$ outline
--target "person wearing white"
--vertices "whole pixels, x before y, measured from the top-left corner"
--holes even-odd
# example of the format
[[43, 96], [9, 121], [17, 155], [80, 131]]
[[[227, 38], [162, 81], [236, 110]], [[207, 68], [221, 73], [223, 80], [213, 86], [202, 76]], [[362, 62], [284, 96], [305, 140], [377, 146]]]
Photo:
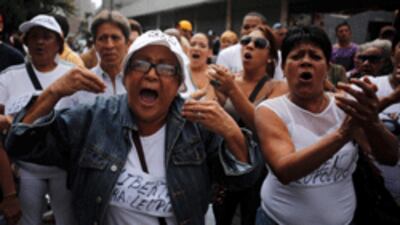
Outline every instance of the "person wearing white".
[[372, 149], [371, 154], [381, 163], [388, 165], [394, 165], [398, 159], [398, 145], [396, 137], [387, 129], [379, 119], [377, 111], [379, 101], [374, 92], [375, 86], [367, 79], [350, 81], [359, 89], [354, 89], [351, 84], [339, 83], [337, 87], [349, 95], [333, 95], [324, 90], [324, 84], [327, 78], [332, 47], [329, 39], [326, 33], [318, 27], [311, 26], [291, 29], [282, 45], [282, 63], [287, 80], [289, 92], [287, 95], [265, 101], [257, 107], [255, 115], [255, 124], [260, 143], [261, 149], [270, 172], [263, 184], [261, 192], [262, 203], [257, 215], [257, 224], [268, 224], [271, 220], [278, 224], [292, 225], [303, 224], [322, 224], [326, 225], [349, 224], [353, 221], [356, 207], [356, 197], [352, 177], [357, 162], [358, 150], [352, 140], [360, 144], [365, 144]]
[[[54, 166], [44, 166], [32, 163], [21, 161], [16, 161], [19, 168], [20, 182], [19, 195], [22, 211], [21, 225], [34, 225], [41, 224], [43, 211], [46, 205], [44, 195], [48, 192], [51, 198], [51, 206], [58, 225], [70, 225], [76, 222], [72, 213], [71, 194], [67, 187], [67, 176], [66, 172], [59, 168]], [[28, 46], [32, 68], [42, 88], [46, 88], [57, 79], [63, 75], [73, 67], [73, 65], [57, 59], [56, 55], [62, 51], [63, 42], [63, 38], [61, 29], [53, 17], [46, 15], [39, 15], [19, 26], [20, 31], [25, 33], [24, 43]], [[0, 105], [4, 106], [6, 114], [13, 115], [28, 103], [29, 97], [33, 94], [38, 91], [33, 84], [28, 74], [25, 64], [9, 67], [0, 77]]]
[[[400, 161], [394, 166], [388, 166], [376, 163], [377, 166], [381, 171], [384, 178], [385, 186], [390, 192], [396, 201], [400, 203]], [[398, 137], [400, 137], [400, 103], [396, 103], [392, 104], [383, 110], [380, 114], [380, 118], [389, 129]], [[383, 98], [391, 95], [395, 90], [389, 80], [398, 78], [393, 78], [391, 74], [386, 76], [374, 77], [369, 77], [372, 82], [379, 88], [376, 94], [379, 98]], [[396, 88], [397, 88], [397, 83], [395, 84]]]
[[[219, 53], [217, 59], [216, 64], [224, 66], [232, 72], [232, 73], [237, 74], [243, 70], [243, 66], [241, 56], [241, 47], [240, 42], [234, 45], [224, 49]], [[254, 12], [249, 12], [251, 13], [247, 13], [243, 19], [241, 30], [240, 32], [242, 37], [249, 34], [253, 30], [260, 25], [266, 25], [266, 21], [264, 16], [258, 13]], [[285, 79], [281, 67], [281, 55], [279, 50], [278, 52], [278, 61], [276, 64], [275, 72], [273, 78], [279, 80]]]
[[129, 152], [127, 161], [123, 169], [113, 190], [109, 208], [109, 212], [107, 219], [107, 224], [130, 224], [131, 221], [135, 221], [136, 224], [158, 225], [158, 220], [154, 216], [166, 218], [167, 224], [174, 224], [175, 219], [172, 209], [171, 201], [167, 189], [165, 163], [165, 153], [164, 149], [165, 143], [166, 126], [165, 125], [155, 133], [149, 136], [139, 137], [145, 151], [144, 154], [146, 161], [153, 162], [148, 164], [149, 173], [143, 172], [134, 142], [131, 137], [131, 142], [132, 150]]
[[[130, 32], [130, 28], [128, 19], [120, 13], [116, 11], [103, 10], [97, 14], [93, 20], [91, 27], [91, 31], [94, 38], [94, 42], [95, 48], [99, 56], [100, 60], [99, 64], [90, 71], [94, 72], [106, 85], [106, 89], [101, 95], [109, 96], [127, 93], [123, 84], [122, 67], [122, 63], [124, 58], [127, 53], [130, 43], [129, 38]], [[99, 94], [91, 93], [87, 91], [79, 91], [69, 98], [70, 102], [66, 104], [73, 104], [71, 105], [84, 104], [89, 104], [94, 103], [95, 99]]]
[[[356, 204], [352, 179], [352, 174], [356, 168], [357, 152], [356, 147], [350, 141], [336, 153], [319, 167], [303, 177], [286, 185], [281, 183], [273, 172], [270, 172], [263, 184], [261, 192], [262, 201], [261, 205], [262, 209], [276, 221], [280, 224], [349, 224], [352, 219]], [[290, 101], [286, 94], [285, 96], [265, 101], [258, 106], [261, 107], [267, 107], [275, 113], [286, 125], [293, 142], [296, 152], [315, 143], [329, 133], [339, 128], [346, 115], [335, 103], [332, 96], [329, 97], [329, 104], [321, 113], [315, 113], [307, 111]], [[283, 212], [291, 212], [284, 216], [280, 215]], [[307, 199], [307, 205], [303, 204], [305, 199]], [[287, 202], [289, 198], [291, 202]]]
[[[235, 74], [239, 74], [243, 70], [243, 66], [241, 58], [241, 47], [240, 43], [233, 46], [231, 46], [221, 51], [218, 56], [216, 64], [225, 66], [226, 67], [232, 72]], [[274, 74], [273, 79], [279, 80], [283, 80], [285, 79], [281, 66], [281, 52], [282, 51], [278, 50], [278, 59], [276, 65]]]
[[[63, 97], [82, 89], [101, 93], [105, 88], [105, 84], [92, 72], [77, 68], [59, 79], [46, 89], [28, 109], [19, 113], [5, 143], [11, 156], [48, 163], [54, 161], [58, 163], [66, 162], [74, 197], [75, 212], [78, 218], [79, 224], [148, 224], [152, 225], [164, 219], [175, 224], [204, 224], [204, 215], [208, 206], [213, 178], [222, 179], [230, 175], [231, 184], [238, 187], [252, 185], [258, 174], [255, 162], [255, 146], [248, 132], [240, 129], [229, 115], [214, 101], [184, 101], [178, 94], [178, 88], [182, 81], [183, 51], [175, 38], [171, 38], [158, 30], [145, 32], [131, 46], [123, 64], [124, 83], [128, 94], [107, 98], [99, 97], [93, 105], [85, 105], [51, 114], [56, 103]], [[25, 149], [25, 142], [35, 146], [35, 154]], [[17, 130], [24, 127], [28, 133], [22, 134]], [[53, 151], [55, 145], [61, 150]], [[36, 128], [46, 133], [36, 132]], [[221, 136], [213, 135], [212, 130]], [[123, 199], [128, 201], [129, 205], [125, 204]]]

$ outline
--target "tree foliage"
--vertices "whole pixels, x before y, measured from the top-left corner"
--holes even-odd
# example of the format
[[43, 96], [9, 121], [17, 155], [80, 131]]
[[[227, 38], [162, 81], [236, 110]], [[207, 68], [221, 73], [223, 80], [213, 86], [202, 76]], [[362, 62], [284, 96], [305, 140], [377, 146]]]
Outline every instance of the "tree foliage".
[[69, 15], [74, 14], [75, 8], [74, 4], [74, 0], [0, 0], [0, 12], [3, 16], [5, 21], [5, 27], [6, 31], [14, 31], [18, 29], [19, 24], [39, 14], [45, 13], [45, 14], [62, 12], [68, 16]]

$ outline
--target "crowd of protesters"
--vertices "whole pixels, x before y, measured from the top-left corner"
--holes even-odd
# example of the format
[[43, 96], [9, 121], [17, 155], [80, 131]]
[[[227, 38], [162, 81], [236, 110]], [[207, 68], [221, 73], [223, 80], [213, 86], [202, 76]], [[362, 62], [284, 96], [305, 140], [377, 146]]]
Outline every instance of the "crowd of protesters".
[[[270, 26], [262, 13], [250, 12], [243, 17], [240, 34], [227, 29], [217, 40], [202, 32], [193, 32], [191, 21], [181, 20], [169, 29], [144, 31], [138, 21], [127, 18], [117, 11], [103, 10], [94, 17], [91, 26], [92, 41], [85, 52], [77, 54], [67, 42], [69, 27], [66, 18], [60, 15], [40, 14], [19, 25], [23, 47], [19, 49], [0, 41], [0, 181], [0, 224], [41, 225], [44, 213], [51, 207], [56, 225], [87, 224], [115, 225], [120, 224], [171, 225], [176, 224], [205, 224], [205, 215], [211, 205], [216, 225], [231, 225], [237, 213], [242, 225], [289, 225], [346, 224], [359, 225], [354, 217], [357, 206], [357, 198], [352, 175], [356, 169], [360, 151], [371, 158], [392, 197], [400, 207], [400, 164], [399, 160], [400, 116], [400, 33], [392, 26], [384, 26], [376, 40], [360, 44], [352, 43], [352, 29], [346, 21], [335, 26], [337, 43], [332, 44], [324, 30], [315, 26], [289, 26], [279, 23]], [[220, 51], [213, 51], [217, 42]]]

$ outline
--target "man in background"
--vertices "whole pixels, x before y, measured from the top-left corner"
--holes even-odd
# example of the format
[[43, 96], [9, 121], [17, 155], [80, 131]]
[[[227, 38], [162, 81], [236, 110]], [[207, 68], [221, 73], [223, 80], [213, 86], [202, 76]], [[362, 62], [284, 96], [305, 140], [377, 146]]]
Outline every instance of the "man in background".
[[337, 41], [338, 42], [333, 45], [332, 51], [332, 55], [331, 60], [333, 63], [341, 65], [348, 71], [354, 68], [354, 56], [356, 52], [358, 47], [357, 44], [356, 44], [351, 41], [352, 39], [352, 33], [350, 25], [346, 22], [342, 23], [338, 24], [335, 29], [336, 33]]

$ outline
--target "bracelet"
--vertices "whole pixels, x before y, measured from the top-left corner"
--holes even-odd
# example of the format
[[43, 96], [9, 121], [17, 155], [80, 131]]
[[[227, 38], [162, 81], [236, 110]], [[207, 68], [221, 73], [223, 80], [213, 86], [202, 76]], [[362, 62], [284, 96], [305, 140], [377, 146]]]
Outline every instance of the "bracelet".
[[9, 198], [13, 198], [17, 197], [17, 193], [18, 192], [15, 191], [11, 192], [5, 195], [3, 195], [3, 200]]

